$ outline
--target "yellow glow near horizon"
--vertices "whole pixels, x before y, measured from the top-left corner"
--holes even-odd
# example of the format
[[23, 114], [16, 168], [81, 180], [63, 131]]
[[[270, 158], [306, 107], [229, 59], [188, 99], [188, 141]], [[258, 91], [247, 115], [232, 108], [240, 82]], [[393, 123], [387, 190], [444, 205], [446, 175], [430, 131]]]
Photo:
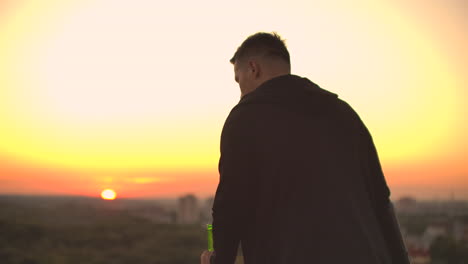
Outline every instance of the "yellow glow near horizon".
[[[296, 1], [292, 4], [255, 2], [251, 11], [240, 12], [242, 4], [223, 6], [214, 1], [189, 2], [182, 9], [178, 3], [139, 2], [115, 1], [69, 1], [27, 1], [0, 31], [0, 69], [4, 74], [0, 74], [0, 148], [5, 155], [58, 167], [120, 169], [142, 168], [179, 169], [208, 168], [216, 166], [219, 153], [219, 137], [224, 119], [239, 97], [238, 88], [234, 82], [228, 59], [246, 36], [257, 31], [276, 31], [286, 38], [291, 53], [294, 73], [306, 76], [324, 88], [337, 93], [354, 107], [369, 127], [377, 144], [382, 159], [394, 162], [405, 160], [434, 159], [451, 149], [460, 135], [456, 135], [463, 112], [459, 95], [461, 84], [438, 49], [409, 21], [396, 13], [389, 2], [362, 1], [362, 7]], [[243, 17], [257, 17], [254, 22]]]

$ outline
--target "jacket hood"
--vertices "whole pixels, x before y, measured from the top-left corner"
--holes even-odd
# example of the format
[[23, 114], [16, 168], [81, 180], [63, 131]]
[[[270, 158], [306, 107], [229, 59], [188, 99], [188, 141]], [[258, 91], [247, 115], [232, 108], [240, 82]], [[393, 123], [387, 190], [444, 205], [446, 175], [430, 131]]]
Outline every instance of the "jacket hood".
[[238, 105], [239, 106], [250, 104], [277, 104], [287, 108], [303, 111], [307, 109], [314, 108], [314, 106], [322, 105], [323, 103], [337, 100], [338, 95], [330, 92], [321, 88], [316, 84], [305, 78], [288, 74], [271, 79], [265, 82], [252, 92], [243, 96]]

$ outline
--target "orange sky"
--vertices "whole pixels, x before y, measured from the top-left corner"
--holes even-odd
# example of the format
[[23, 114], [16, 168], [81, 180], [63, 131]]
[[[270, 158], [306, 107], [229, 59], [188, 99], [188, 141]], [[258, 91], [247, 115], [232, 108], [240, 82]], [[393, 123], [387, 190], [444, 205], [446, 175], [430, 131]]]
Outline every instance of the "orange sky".
[[409, 195], [424, 198], [468, 197], [468, 166], [466, 162], [468, 111], [462, 99], [467, 98], [467, 4], [461, 0], [435, 1], [328, 1], [243, 1], [230, 5], [214, 1], [188, 1], [182, 4], [153, 1], [95, 1], [23, 0], [0, 2], [0, 139], [0, 193], [37, 194], [65, 194], [99, 196], [101, 189], [114, 188], [120, 197], [173, 197], [190, 192], [203, 196], [213, 195], [218, 179], [219, 136], [226, 116], [239, 99], [239, 91], [228, 60], [239, 44], [249, 35], [258, 31], [277, 31], [285, 38], [291, 54], [293, 73], [307, 77], [324, 88], [338, 94], [356, 109], [373, 134], [393, 198]]

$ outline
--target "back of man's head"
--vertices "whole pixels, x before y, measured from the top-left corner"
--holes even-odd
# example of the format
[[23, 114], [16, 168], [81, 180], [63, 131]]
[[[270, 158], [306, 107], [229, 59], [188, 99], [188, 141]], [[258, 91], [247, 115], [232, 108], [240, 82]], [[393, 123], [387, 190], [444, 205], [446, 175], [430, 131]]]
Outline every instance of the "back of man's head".
[[285, 44], [285, 43], [277, 33], [270, 33], [260, 32], [255, 34], [248, 37], [241, 45], [237, 50], [234, 55], [230, 60], [232, 64], [249, 58], [253, 56], [261, 56], [268, 59], [277, 60], [282, 63], [285, 63], [290, 70], [290, 56]]

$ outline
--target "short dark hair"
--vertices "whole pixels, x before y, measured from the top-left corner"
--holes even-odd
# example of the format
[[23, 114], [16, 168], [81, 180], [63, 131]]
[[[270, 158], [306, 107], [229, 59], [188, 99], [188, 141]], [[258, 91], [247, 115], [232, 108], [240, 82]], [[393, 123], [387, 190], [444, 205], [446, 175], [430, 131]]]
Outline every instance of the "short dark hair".
[[290, 56], [285, 44], [285, 42], [276, 32], [270, 33], [260, 32], [255, 34], [248, 37], [241, 45], [237, 50], [234, 55], [229, 61], [233, 64], [240, 59], [242, 59], [248, 56], [257, 55], [265, 55], [271, 57], [276, 57], [280, 58], [286, 62], [290, 65]]

